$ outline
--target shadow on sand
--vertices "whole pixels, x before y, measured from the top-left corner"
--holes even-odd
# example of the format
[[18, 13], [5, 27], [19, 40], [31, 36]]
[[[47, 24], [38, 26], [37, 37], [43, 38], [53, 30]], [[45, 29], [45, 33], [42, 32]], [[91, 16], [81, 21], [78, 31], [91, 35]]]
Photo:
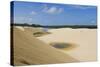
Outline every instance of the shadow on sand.
[[54, 47], [58, 49], [65, 50], [70, 50], [76, 48], [76, 44], [72, 43], [68, 43], [60, 42], [53, 42], [49, 44], [52, 45]]

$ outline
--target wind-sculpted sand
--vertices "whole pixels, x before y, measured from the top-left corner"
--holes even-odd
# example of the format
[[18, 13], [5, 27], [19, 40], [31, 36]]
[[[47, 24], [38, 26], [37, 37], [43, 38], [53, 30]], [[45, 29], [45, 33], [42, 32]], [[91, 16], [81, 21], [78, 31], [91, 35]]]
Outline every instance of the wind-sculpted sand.
[[[13, 31], [13, 47], [10, 47], [14, 50], [12, 50], [13, 54], [12, 52], [12, 58], [13, 62], [12, 60], [12, 65], [16, 66], [25, 65], [30, 65], [43, 64], [47, 64], [62, 63], [77, 62], [78, 62], [78, 60], [63, 52], [57, 49], [46, 43], [45, 43], [46, 41], [45, 40], [46, 38], [44, 37], [40, 38], [41, 40], [38, 39], [33, 35], [30, 33], [32, 32], [26, 31], [25, 27], [24, 30], [21, 28], [15, 28], [14, 26]], [[49, 40], [49, 38], [47, 42], [51, 41]], [[49, 37], [49, 33], [48, 36], [46, 37]]]
[[[97, 51], [97, 45], [96, 47], [97, 43], [97, 29], [86, 29], [88, 28], [84, 29], [86, 28], [82, 29], [78, 29], [64, 28], [61, 28], [57, 29], [52, 29], [48, 30], [51, 34], [39, 37], [37, 38], [50, 45], [51, 45], [51, 43], [59, 43], [73, 44], [69, 47], [63, 48], [63, 49], [61, 48], [57, 48], [58, 47], [59, 47], [59, 45], [55, 45], [57, 46], [55, 47], [54, 44], [53, 44], [53, 48], [54, 47], [56, 48], [59, 50], [67, 54], [80, 61], [95, 61], [97, 59], [97, 55], [96, 51], [97, 53], [96, 49]], [[62, 47], [61, 44], [60, 45], [60, 47]]]

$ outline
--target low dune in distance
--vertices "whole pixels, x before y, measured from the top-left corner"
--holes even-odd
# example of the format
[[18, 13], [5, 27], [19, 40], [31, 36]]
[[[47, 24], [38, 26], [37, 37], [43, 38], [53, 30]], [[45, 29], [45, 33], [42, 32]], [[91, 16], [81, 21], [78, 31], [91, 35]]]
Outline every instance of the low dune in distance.
[[62, 53], [64, 52], [58, 50], [50, 45], [46, 43], [41, 40], [38, 39], [31, 34], [31, 30], [30, 32], [28, 31], [22, 30], [24, 29], [16, 28], [14, 26], [13, 31], [13, 47], [10, 47], [13, 49], [12, 58], [11, 60], [13, 60], [12, 63], [12, 65], [16, 66], [25, 65], [30, 65], [43, 64], [47, 64], [62, 63], [77, 62], [78, 60], [72, 57], [65, 53]]

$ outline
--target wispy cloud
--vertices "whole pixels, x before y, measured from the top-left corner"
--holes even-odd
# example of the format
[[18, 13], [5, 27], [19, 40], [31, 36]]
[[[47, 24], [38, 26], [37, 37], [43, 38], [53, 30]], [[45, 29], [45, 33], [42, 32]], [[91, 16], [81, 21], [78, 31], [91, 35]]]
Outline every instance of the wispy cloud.
[[37, 13], [35, 11], [31, 11], [31, 15], [36, 15]]
[[46, 12], [51, 14], [60, 13], [62, 12], [62, 9], [60, 8], [52, 7], [47, 10], [46, 11]]
[[46, 5], [44, 5], [44, 7], [43, 11], [49, 14], [58, 14], [62, 12], [63, 10], [63, 8], [59, 8], [55, 6], [49, 7]]

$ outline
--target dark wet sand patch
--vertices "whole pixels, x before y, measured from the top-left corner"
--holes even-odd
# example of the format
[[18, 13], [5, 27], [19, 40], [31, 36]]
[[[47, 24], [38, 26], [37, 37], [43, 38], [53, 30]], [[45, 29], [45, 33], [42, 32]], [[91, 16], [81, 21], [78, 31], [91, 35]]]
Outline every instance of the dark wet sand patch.
[[65, 50], [70, 50], [76, 48], [76, 44], [72, 43], [68, 43], [58, 42], [54, 42], [49, 44], [58, 49]]
[[36, 32], [32, 34], [36, 37], [38, 37], [50, 34], [50, 32]]

